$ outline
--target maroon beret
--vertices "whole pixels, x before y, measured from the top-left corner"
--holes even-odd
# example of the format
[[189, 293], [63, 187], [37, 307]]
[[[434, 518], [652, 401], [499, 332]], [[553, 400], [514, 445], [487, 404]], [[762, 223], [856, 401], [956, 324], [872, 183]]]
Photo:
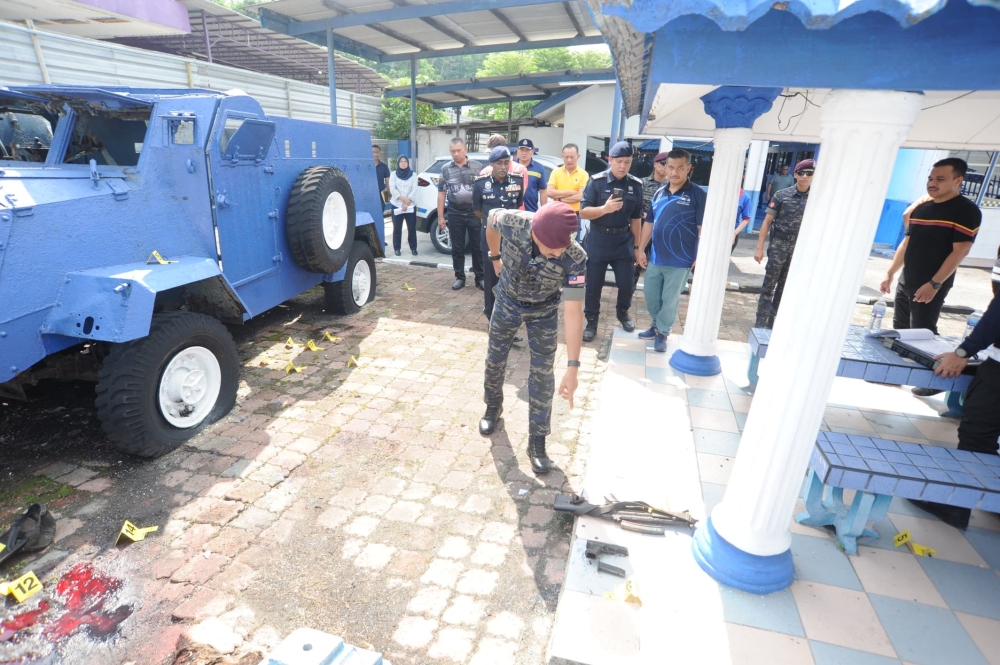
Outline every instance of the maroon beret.
[[571, 244], [572, 238], [578, 229], [578, 218], [576, 212], [567, 204], [557, 201], [552, 201], [539, 208], [533, 217], [531, 229], [538, 241], [547, 247], [553, 249], [559, 249], [567, 247]]

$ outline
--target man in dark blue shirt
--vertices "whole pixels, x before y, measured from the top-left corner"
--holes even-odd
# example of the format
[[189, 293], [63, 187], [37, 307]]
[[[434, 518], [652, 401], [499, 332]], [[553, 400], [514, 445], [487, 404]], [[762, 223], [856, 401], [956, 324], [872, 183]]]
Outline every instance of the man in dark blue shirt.
[[[654, 339], [654, 351], [666, 352], [666, 338], [676, 318], [680, 295], [686, 284], [697, 255], [697, 248], [707, 197], [706, 192], [689, 180], [692, 167], [690, 155], [685, 149], [674, 149], [667, 154], [667, 185], [658, 190], [645, 217], [635, 259], [646, 271], [644, 293], [648, 311], [652, 320], [652, 327], [638, 335], [640, 339]], [[643, 250], [652, 239], [652, 254], [648, 263]]]
[[[509, 173], [510, 155], [507, 146], [497, 146], [489, 153], [490, 175], [480, 175], [473, 183], [472, 204], [476, 215], [484, 222], [488, 219], [490, 211], [496, 208], [515, 210], [520, 208], [523, 200], [523, 178]], [[481, 236], [481, 250], [483, 254], [484, 273], [483, 278], [484, 302], [484, 313], [489, 320], [493, 311], [495, 301], [494, 288], [497, 283], [496, 275], [489, 268], [489, 248], [484, 224]]]
[[[958, 429], [958, 450], [997, 455], [1000, 435], [1000, 351], [1000, 298], [995, 295], [973, 331], [954, 351], [937, 356], [938, 365], [934, 373], [946, 377], [957, 377], [966, 367], [970, 358], [982, 351], [986, 358], [978, 367], [975, 376], [964, 397], [962, 417]], [[914, 501], [917, 505], [957, 528], [967, 528], [971, 513], [970, 509], [922, 501]], [[995, 288], [1000, 283], [1000, 259], [998, 259], [993, 275]]]
[[524, 138], [519, 141], [517, 151], [517, 160], [527, 170], [526, 187], [523, 198], [524, 210], [531, 212], [536, 211], [547, 202], [547, 187], [548, 175], [544, 167], [532, 159], [535, 153], [533, 142], [529, 139]]
[[633, 150], [629, 143], [622, 141], [613, 145], [610, 151], [610, 168], [592, 177], [585, 187], [580, 210], [580, 217], [591, 221], [590, 232], [586, 238], [586, 250], [588, 254], [586, 298], [584, 312], [587, 322], [582, 341], [589, 342], [596, 337], [601, 297], [606, 269], [610, 265], [614, 272], [617, 289], [616, 315], [626, 333], [634, 331], [634, 322], [629, 314], [635, 281], [635, 252], [642, 216], [642, 181], [629, 173], [632, 161]]
[[387, 165], [380, 160], [381, 154], [381, 150], [379, 146], [373, 144], [372, 149], [380, 195], [383, 195], [383, 204], [387, 203], [383, 193], [387, 190], [388, 182], [391, 173]]

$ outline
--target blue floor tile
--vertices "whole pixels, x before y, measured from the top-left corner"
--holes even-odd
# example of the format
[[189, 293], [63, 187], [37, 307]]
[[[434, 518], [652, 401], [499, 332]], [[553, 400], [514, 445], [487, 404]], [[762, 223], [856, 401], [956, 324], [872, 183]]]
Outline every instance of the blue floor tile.
[[673, 382], [672, 379], [682, 376], [669, 367], [665, 368], [649, 366], [646, 366], [645, 371], [645, 375], [646, 379], [654, 383], [661, 384], [668, 384]]
[[736, 412], [734, 415], [738, 426], [741, 431], [741, 433], [745, 426], [748, 414]]
[[809, 642], [816, 665], [899, 665], [899, 660], [816, 641], [811, 639]]
[[990, 569], [937, 559], [916, 557], [951, 609], [1000, 620], [1000, 577]]
[[870, 600], [900, 659], [923, 665], [987, 665], [987, 662], [954, 614], [949, 610], [868, 593]]
[[741, 591], [725, 586], [719, 585], [725, 621], [760, 629], [778, 632], [805, 638], [804, 629], [793, 597], [790, 589], [762, 596]]
[[715, 506], [722, 501], [727, 486], [713, 483], [702, 482], [703, 498], [705, 505], [706, 514], [710, 515]]
[[689, 388], [687, 392], [687, 397], [689, 406], [709, 408], [721, 410], [732, 411], [732, 406], [727, 393], [728, 392]]
[[873, 525], [874, 531], [880, 535], [881, 538], [859, 537], [856, 543], [860, 546], [866, 546], [888, 550], [903, 551], [907, 551], [907, 547], [896, 548], [893, 543], [893, 538], [897, 535], [898, 531], [890, 521], [888, 517], [886, 517]]
[[965, 532], [966, 538], [989, 565], [996, 570], [1000, 570], [1000, 532], [973, 527], [969, 527]]
[[735, 457], [737, 453], [740, 442], [740, 435], [735, 433], [717, 431], [700, 428], [693, 428], [694, 440], [697, 452], [706, 453], [731, 457]]
[[645, 352], [639, 351], [632, 351], [624, 349], [611, 349], [609, 360], [615, 363], [633, 365], [645, 365]]
[[792, 543], [791, 547], [797, 579], [857, 590], [864, 590], [846, 554], [839, 550], [836, 540], [796, 534], [792, 534]]

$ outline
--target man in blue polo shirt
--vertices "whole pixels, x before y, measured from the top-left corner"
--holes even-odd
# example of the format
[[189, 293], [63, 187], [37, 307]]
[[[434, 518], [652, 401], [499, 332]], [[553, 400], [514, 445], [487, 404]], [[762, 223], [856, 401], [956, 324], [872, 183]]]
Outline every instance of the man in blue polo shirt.
[[526, 186], [523, 198], [524, 210], [534, 212], [547, 203], [547, 184], [548, 176], [544, 167], [533, 160], [535, 150], [532, 140], [524, 138], [519, 141], [517, 151], [517, 160], [527, 170]]
[[[692, 167], [690, 153], [683, 149], [673, 149], [667, 155], [667, 185], [657, 191], [643, 222], [640, 240], [635, 251], [635, 261], [646, 270], [644, 293], [648, 311], [652, 320], [652, 326], [637, 336], [641, 339], [654, 339], [654, 351], [666, 352], [666, 338], [676, 318], [680, 295], [684, 288], [696, 259], [697, 249], [707, 196], [702, 189], [690, 181]], [[647, 261], [644, 251], [651, 239], [652, 243], [651, 259]]]

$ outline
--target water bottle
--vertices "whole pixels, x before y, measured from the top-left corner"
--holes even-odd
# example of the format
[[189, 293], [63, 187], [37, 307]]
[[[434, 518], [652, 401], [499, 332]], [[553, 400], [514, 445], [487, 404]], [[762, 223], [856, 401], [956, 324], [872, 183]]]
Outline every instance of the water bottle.
[[964, 337], [967, 339], [972, 333], [973, 329], [979, 324], [981, 317], [983, 313], [981, 310], [976, 310], [967, 318], [967, 326]]
[[869, 332], [879, 332], [882, 328], [882, 322], [887, 309], [887, 304], [884, 296], [881, 296], [873, 306], [868, 327]]

